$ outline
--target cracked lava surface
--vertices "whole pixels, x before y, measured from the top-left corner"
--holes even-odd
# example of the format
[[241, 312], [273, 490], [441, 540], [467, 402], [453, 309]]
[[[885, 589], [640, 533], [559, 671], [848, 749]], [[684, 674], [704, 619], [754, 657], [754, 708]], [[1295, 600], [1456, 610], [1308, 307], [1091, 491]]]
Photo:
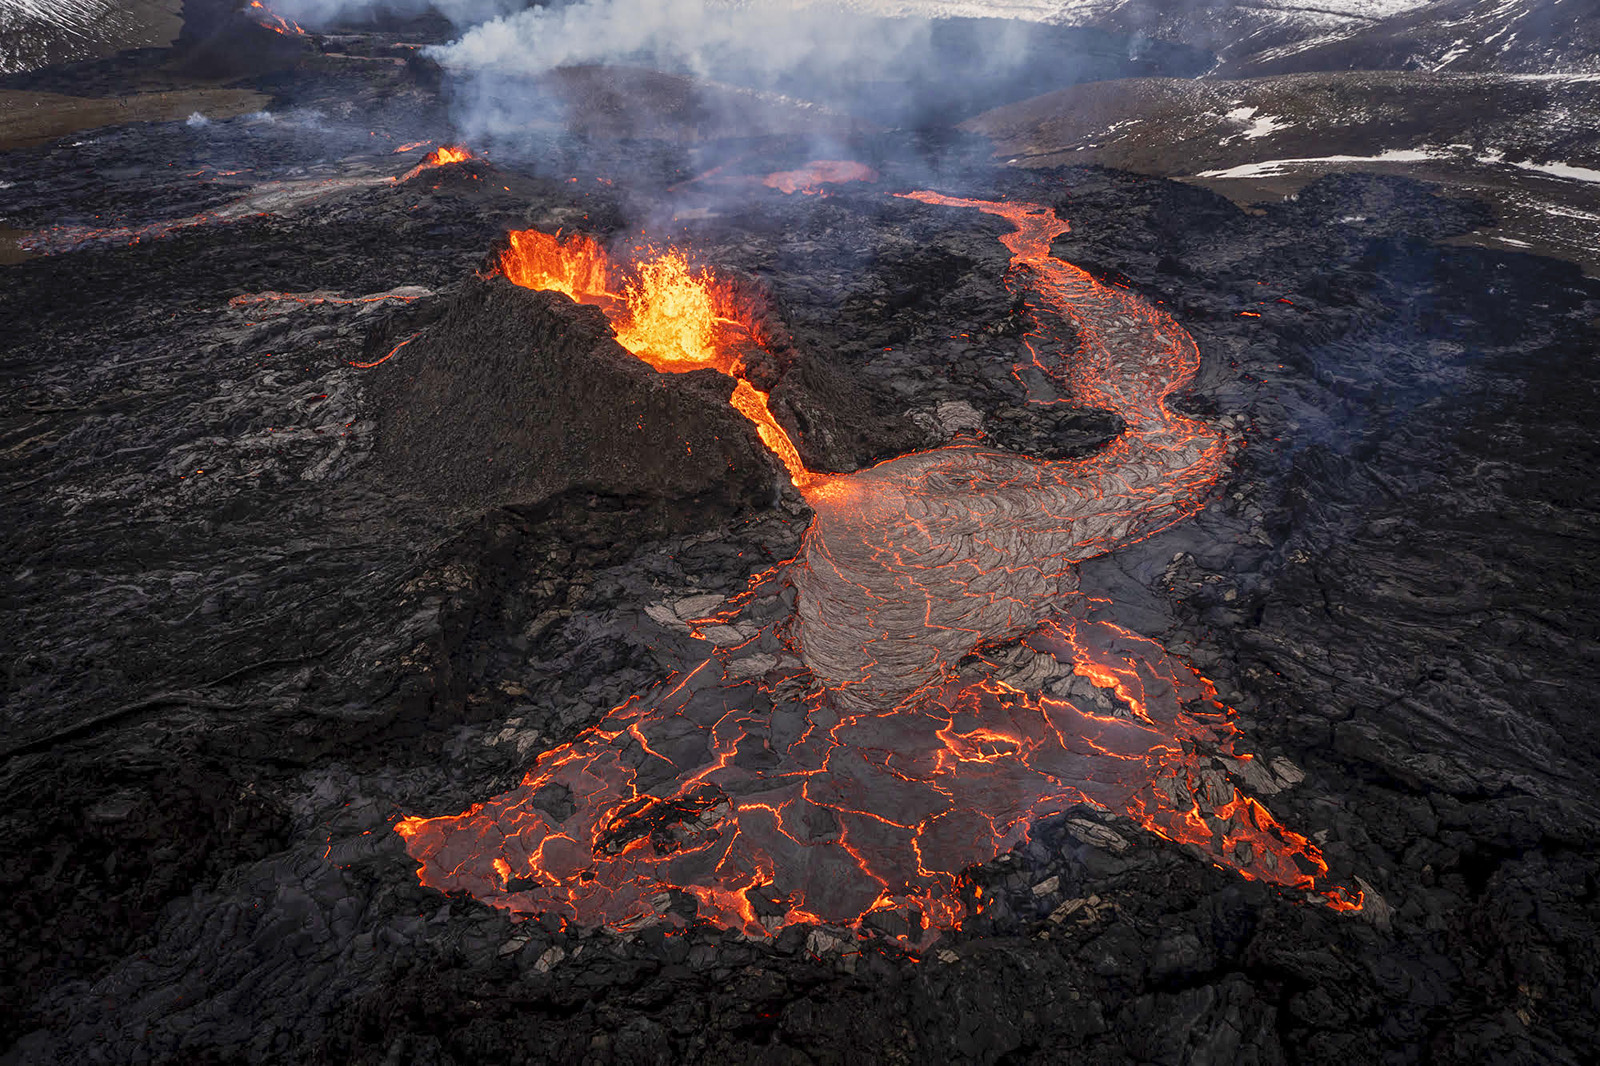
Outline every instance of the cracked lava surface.
[[[1013, 281], [1027, 292], [1034, 367], [1082, 403], [1116, 411], [1127, 428], [1111, 445], [1084, 460], [1044, 461], [967, 444], [910, 454], [849, 475], [811, 474], [743, 379], [732, 402], [754, 422], [816, 512], [799, 558], [758, 578], [712, 622], [743, 639], [626, 703], [572, 742], [542, 754], [518, 787], [455, 816], [404, 819], [397, 825], [426, 885], [470, 894], [504, 909], [626, 929], [684, 921], [678, 899], [693, 896], [699, 918], [755, 936], [803, 921], [856, 926], [877, 911], [902, 917], [901, 942], [922, 947], [984, 905], [962, 872], [1023, 842], [1035, 820], [1080, 804], [1117, 812], [1246, 876], [1304, 892], [1338, 910], [1359, 909], [1361, 896], [1330, 883], [1319, 851], [1231, 783], [1252, 757], [1234, 751], [1237, 730], [1210, 682], [1152, 642], [1115, 624], [1076, 589], [1075, 564], [1150, 535], [1200, 509], [1224, 469], [1228, 443], [1211, 425], [1171, 413], [1165, 400], [1193, 377], [1200, 360], [1190, 336], [1161, 311], [1050, 256], [1050, 241], [1068, 228], [1048, 207], [913, 194], [923, 204], [982, 210], [1010, 220]], [[666, 371], [707, 364], [739, 377], [736, 357], [662, 355], [643, 346], [586, 243], [577, 298], [606, 305], [627, 348]], [[1027, 662], [988, 660], [993, 645], [1021, 638]], [[552, 285], [501, 260], [511, 280], [538, 288]], [[1084, 697], [1085, 686], [1109, 696], [1114, 712]]]

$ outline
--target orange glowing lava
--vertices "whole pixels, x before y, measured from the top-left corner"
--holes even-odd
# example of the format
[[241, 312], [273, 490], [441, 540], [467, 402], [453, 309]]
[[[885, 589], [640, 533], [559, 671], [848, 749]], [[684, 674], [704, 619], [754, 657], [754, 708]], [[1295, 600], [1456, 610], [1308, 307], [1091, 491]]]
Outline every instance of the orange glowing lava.
[[424, 161], [426, 165], [438, 166], [467, 161], [473, 158], [472, 153], [467, 149], [457, 146], [441, 146], [428, 155]]
[[[455, 816], [404, 818], [397, 826], [426, 886], [468, 893], [520, 916], [539, 913], [626, 930], [683, 922], [681, 900], [692, 899], [697, 918], [756, 937], [799, 923], [900, 920], [900, 942], [919, 948], [989, 904], [964, 873], [1027, 840], [1039, 819], [1080, 807], [1116, 813], [1219, 864], [1342, 910], [1360, 910], [1362, 897], [1330, 882], [1321, 852], [1239, 789], [1252, 756], [1234, 750], [1240, 732], [1209, 680], [1150, 640], [1123, 628], [1076, 588], [1075, 564], [1143, 538], [1195, 512], [1221, 475], [1227, 445], [1218, 429], [1168, 411], [1165, 402], [1199, 367], [1193, 340], [1166, 315], [1048, 255], [1050, 240], [1066, 227], [1048, 208], [916, 194], [921, 202], [991, 211], [1017, 226], [1005, 239], [1034, 320], [1031, 367], [1085, 401], [1120, 413], [1128, 429], [1114, 444], [1086, 460], [1047, 462], [962, 444], [911, 455], [810, 485], [815, 516], [800, 557], [763, 575], [715, 616], [690, 622], [691, 631], [737, 629], [743, 637], [615, 709], [598, 725], [540, 756], [518, 787]], [[605, 307], [622, 334], [653, 316], [637, 303], [667, 293], [694, 325], [644, 330], [637, 353], [664, 369], [724, 363], [737, 378], [738, 364], [718, 332], [719, 282], [657, 254], [619, 288], [597, 245], [523, 233], [505, 254], [503, 272]], [[757, 625], [783, 597], [794, 599], [792, 615]], [[1076, 347], [1063, 351], [1056, 323], [1071, 320]]]
[[854, 182], [876, 182], [880, 176], [874, 169], [858, 162], [839, 160], [815, 160], [796, 170], [776, 172], [767, 175], [763, 180], [762, 185], [787, 194], [801, 193], [809, 195], [825, 194], [824, 185]]
[[619, 344], [658, 370], [675, 373], [709, 368], [737, 379], [731, 405], [754, 424], [764, 445], [781, 461], [802, 493], [824, 480], [806, 469], [792, 440], [770, 411], [767, 396], [743, 378], [743, 347], [759, 346], [763, 332], [759, 319], [745, 299], [708, 269], [695, 270], [681, 249], [650, 250], [626, 269], [618, 268], [595, 241], [580, 235], [564, 239], [535, 230], [513, 231], [498, 264], [501, 273], [513, 283], [526, 288], [558, 291], [578, 302], [601, 307], [612, 322]]
[[259, 0], [249, 0], [247, 11], [254, 21], [266, 28], [286, 36], [304, 36], [306, 32], [299, 24], [275, 14]]
[[399, 183], [404, 183], [426, 171], [447, 165], [470, 161], [475, 157], [468, 149], [457, 146], [440, 146], [401, 176], [389, 180]]

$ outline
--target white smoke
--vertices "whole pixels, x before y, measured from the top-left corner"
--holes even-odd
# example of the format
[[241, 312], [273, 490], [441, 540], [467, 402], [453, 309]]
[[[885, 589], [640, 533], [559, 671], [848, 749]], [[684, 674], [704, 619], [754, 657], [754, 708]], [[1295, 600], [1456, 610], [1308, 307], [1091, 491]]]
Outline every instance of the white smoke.
[[776, 0], [747, 4], [725, 0], [588, 0], [563, 6], [525, 9], [472, 27], [456, 42], [430, 51], [445, 67], [519, 74], [539, 74], [564, 66], [627, 60], [703, 76], [720, 73], [777, 75], [803, 68], [821, 74], [822, 68], [860, 64], [862, 45], [870, 44], [880, 61], [891, 59], [927, 37], [926, 22], [897, 22], [889, 40], [860, 41], [853, 20], [840, 18], [841, 11]]
[[[534, 142], [560, 128], [612, 140], [638, 139], [683, 144], [773, 134], [836, 138], [885, 129], [947, 127], [972, 113], [1061, 87], [1092, 68], [1103, 76], [1124, 76], [1101, 44], [1092, 48], [1038, 24], [1061, 6], [1089, 0], [552, 0], [535, 7], [527, 0], [270, 0], [271, 10], [312, 27], [376, 12], [412, 13], [431, 6], [461, 27], [457, 40], [424, 51], [448, 73], [451, 112], [463, 137], [514, 140], [535, 152]], [[652, 81], [641, 70], [666, 75]]]
[[526, 0], [265, 0], [272, 13], [314, 30], [336, 22], [357, 22], [384, 14], [412, 16], [433, 10], [450, 20], [455, 26], [463, 27], [485, 22], [525, 6]]
[[878, 16], [879, 3], [851, 5], [803, 0], [580, 0], [572, 3], [520, 10], [471, 27], [455, 42], [426, 51], [450, 72], [491, 76], [535, 77], [560, 68], [603, 64], [643, 67], [806, 100], [856, 114], [895, 121], [914, 100], [937, 99], [957, 83], [972, 84], [1017, 68], [1029, 59], [1031, 22], [996, 20], [952, 33], [935, 19]]

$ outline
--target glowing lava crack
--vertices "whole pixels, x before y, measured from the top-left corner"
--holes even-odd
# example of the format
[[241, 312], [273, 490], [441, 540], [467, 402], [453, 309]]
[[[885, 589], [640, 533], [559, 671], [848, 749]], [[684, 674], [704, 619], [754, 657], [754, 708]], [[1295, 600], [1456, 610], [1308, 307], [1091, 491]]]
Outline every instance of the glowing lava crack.
[[[1043, 342], [1054, 319], [1071, 321], [1079, 340], [1073, 353], [1033, 352], [1037, 366], [1089, 404], [1119, 412], [1128, 428], [1113, 445], [1083, 461], [1047, 462], [968, 445], [904, 456], [847, 476], [807, 472], [758, 392], [742, 381], [732, 400], [786, 464], [816, 513], [799, 559], [760, 578], [715, 623], [742, 626], [746, 639], [614, 710], [599, 725], [540, 757], [518, 788], [453, 817], [403, 819], [397, 826], [427, 886], [466, 891], [498, 907], [626, 928], [680, 919], [674, 899], [693, 896], [699, 918], [755, 936], [801, 921], [857, 925], [873, 912], [892, 911], [908, 919], [903, 942], [921, 946], [962, 921], [974, 904], [961, 872], [1022, 842], [1038, 818], [1081, 804], [1118, 812], [1247, 876], [1312, 893], [1336, 909], [1358, 909], [1361, 898], [1329, 884], [1319, 851], [1229, 782], [1251, 757], [1233, 752], [1236, 729], [1209, 682], [1151, 642], [1097, 616], [1096, 606], [1075, 592], [1074, 564], [1140, 539], [1196, 511], [1221, 474], [1227, 446], [1209, 425], [1170, 413], [1164, 403], [1199, 367], [1193, 340], [1163, 313], [1049, 256], [1050, 241], [1067, 226], [1046, 208], [914, 194], [914, 200], [997, 213], [1017, 226], [1005, 239]], [[612, 267], [593, 243], [518, 233], [501, 267], [515, 283], [558, 290], [607, 308], [624, 346], [666, 371], [706, 365], [740, 377], [728, 331], [759, 342], [758, 327], [728, 303], [726, 290], [669, 253], [640, 265], [621, 293]], [[973, 652], [1020, 637], [1026, 649], [1023, 669], [970, 659]], [[798, 593], [792, 618], [779, 599], [789, 586]]]

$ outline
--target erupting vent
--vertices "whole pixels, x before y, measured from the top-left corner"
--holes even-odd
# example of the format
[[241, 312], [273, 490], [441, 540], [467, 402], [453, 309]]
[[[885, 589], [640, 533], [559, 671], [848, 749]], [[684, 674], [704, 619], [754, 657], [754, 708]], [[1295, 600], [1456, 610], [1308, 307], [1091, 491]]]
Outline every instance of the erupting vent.
[[677, 249], [651, 250], [627, 271], [616, 268], [600, 245], [582, 235], [563, 239], [533, 229], [510, 233], [508, 249], [501, 255], [500, 270], [511, 282], [526, 288], [556, 290], [579, 302], [601, 307], [612, 322], [619, 342], [640, 359], [667, 373], [711, 368], [736, 379], [731, 405], [754, 424], [761, 440], [785, 466], [797, 488], [808, 493], [822, 478], [806, 470], [791, 439], [769, 410], [768, 396], [745, 381], [741, 350], [763, 343], [759, 318], [733, 288], [708, 270], [692, 270], [685, 254]]
[[[1037, 369], [1126, 420], [1127, 431], [1110, 447], [1083, 461], [1046, 462], [967, 445], [908, 455], [851, 475], [815, 476], [791, 465], [816, 513], [799, 559], [760, 577], [732, 608], [703, 623], [741, 634], [698, 666], [612, 711], [601, 724], [542, 756], [518, 788], [451, 818], [406, 818], [397, 825], [426, 885], [468, 892], [499, 907], [627, 928], [682, 919], [674, 899], [693, 896], [701, 919], [755, 936], [802, 921], [857, 925], [878, 912], [899, 916], [907, 945], [924, 945], [984, 904], [961, 872], [1022, 842], [1037, 819], [1081, 805], [1118, 812], [1247, 876], [1311, 893], [1336, 910], [1359, 909], [1362, 898], [1330, 883], [1319, 850], [1236, 789], [1229, 775], [1251, 781], [1252, 757], [1234, 752], [1237, 730], [1210, 682], [1153, 643], [1113, 623], [1076, 590], [1074, 564], [1148, 536], [1200, 508], [1223, 470], [1227, 443], [1210, 425], [1172, 414], [1165, 401], [1199, 366], [1192, 339], [1164, 314], [1048, 255], [1051, 240], [1067, 228], [1048, 208], [917, 194], [913, 200], [996, 213], [1017, 227], [1005, 240], [1036, 323], [1029, 343]], [[739, 374], [722, 330], [749, 330], [711, 274], [694, 274], [674, 252], [645, 261], [617, 296], [610, 265], [592, 242], [516, 234], [501, 267], [515, 282], [558, 289], [606, 308], [631, 350], [667, 371], [704, 365]], [[1029, 661], [1019, 672], [983, 658], [984, 649], [1021, 638]], [[1054, 350], [1060, 320], [1075, 326], [1076, 350]], [[796, 592], [793, 616], [781, 608], [789, 588]]]

